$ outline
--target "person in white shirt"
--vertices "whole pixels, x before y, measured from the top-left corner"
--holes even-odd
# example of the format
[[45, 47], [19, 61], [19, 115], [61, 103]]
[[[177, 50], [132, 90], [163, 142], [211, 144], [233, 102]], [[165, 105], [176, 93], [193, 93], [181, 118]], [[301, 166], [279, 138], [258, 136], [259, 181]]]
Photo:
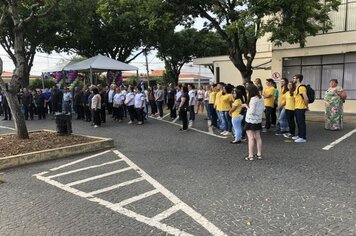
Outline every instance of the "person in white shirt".
[[135, 103], [135, 93], [133, 91], [133, 87], [131, 86], [128, 87], [128, 92], [127, 92], [125, 100], [125, 104], [127, 108], [130, 118], [130, 122], [129, 120], [128, 124], [133, 124], [134, 121], [136, 116], [135, 111], [134, 105]]
[[145, 100], [145, 96], [143, 92], [142, 94], [142, 88], [140, 87], [136, 87], [135, 102], [134, 107], [135, 105], [136, 116], [138, 123], [136, 124], [141, 125], [144, 123], [144, 116]]
[[195, 86], [193, 85], [188, 85], [188, 89], [189, 93], [188, 91], [189, 99], [189, 120], [191, 121], [195, 121], [195, 113], [194, 109], [196, 102], [196, 97]]
[[115, 93], [116, 86], [115, 84], [111, 84], [110, 87], [109, 91], [107, 92], [108, 106], [108, 114], [113, 114], [113, 100]]
[[121, 88], [117, 86], [113, 100], [113, 110], [114, 120], [117, 121], [122, 122], [123, 118], [123, 105], [125, 98], [124, 94], [121, 92]]
[[101, 108], [101, 96], [100, 96], [98, 88], [94, 87], [92, 91], [93, 93], [93, 95], [91, 103], [91, 108], [93, 112], [93, 116], [94, 126], [96, 128], [100, 126], [101, 124], [100, 110]]
[[[260, 135], [262, 128], [262, 116], [265, 108], [264, 104], [264, 100], [261, 95], [258, 89], [255, 85], [251, 85], [247, 88], [249, 96], [249, 100], [248, 105], [244, 104], [242, 106], [247, 108], [245, 123], [245, 127], [248, 138], [248, 156], [244, 160], [252, 161], [256, 158], [262, 161], [262, 140]], [[257, 147], [257, 155], [254, 154], [254, 150], [255, 142]]]
[[68, 88], [66, 88], [64, 89], [63, 100], [63, 108], [65, 109], [63, 109], [65, 113], [71, 113], [72, 109], [71, 107], [72, 103], [72, 96]]
[[204, 110], [204, 101], [205, 89], [204, 91], [203, 86], [200, 86], [198, 90], [197, 89], [196, 99], [197, 97], [196, 105], [197, 109], [196, 114], [200, 113], [199, 112], [200, 109], [203, 114]]

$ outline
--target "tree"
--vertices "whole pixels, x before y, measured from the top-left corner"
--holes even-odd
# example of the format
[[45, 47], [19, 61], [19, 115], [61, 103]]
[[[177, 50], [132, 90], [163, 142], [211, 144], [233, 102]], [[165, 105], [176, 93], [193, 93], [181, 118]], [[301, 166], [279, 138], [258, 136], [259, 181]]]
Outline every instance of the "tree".
[[157, 56], [164, 61], [166, 70], [166, 75], [171, 82], [177, 83], [180, 72], [184, 64], [191, 61], [196, 57], [200, 57], [222, 55], [226, 54], [228, 50], [224, 42], [219, 35], [213, 32], [205, 31], [198, 31], [193, 28], [189, 28], [178, 32], [172, 32], [161, 37], [157, 44], [157, 49], [158, 51]]
[[[59, 0], [49, 0], [45, 1], [41, 0], [31, 1], [18, 1], [0, 0], [0, 29], [10, 19], [12, 23], [13, 45], [13, 55], [16, 61], [14, 73], [9, 84], [5, 84], [5, 83], [0, 75], [0, 86], [8, 100], [9, 104], [14, 120], [18, 138], [23, 139], [28, 139], [29, 137], [24, 117], [20, 110], [20, 106], [16, 95], [19, 90], [19, 88], [24, 79], [27, 72], [26, 49], [26, 37], [28, 33], [29, 27], [35, 20], [48, 14]], [[1, 62], [1, 68], [2, 66], [2, 60]]]
[[166, 1], [171, 5], [173, 10], [181, 12], [186, 16], [201, 17], [208, 21], [206, 28], [214, 28], [221, 36], [227, 44], [229, 48], [229, 56], [234, 65], [240, 72], [244, 80], [251, 80], [252, 71], [252, 63], [256, 55], [256, 44], [258, 39], [267, 33], [271, 33], [270, 41], [276, 45], [280, 45], [284, 42], [294, 44], [298, 43], [301, 47], [305, 46], [307, 36], [311, 35], [313, 36], [322, 31], [326, 31], [331, 28], [330, 19], [328, 13], [332, 10], [337, 10], [340, 0], [327, 0], [323, 1], [315, 0], [303, 0], [299, 1], [291, 0], [267, 0], [263, 1], [257, 0], [170, 0]]
[[[158, 32], [163, 34], [168, 30], [174, 29], [177, 24], [178, 20], [174, 20], [172, 13], [167, 13], [163, 10], [165, 3], [161, 0], [82, 0], [90, 2], [84, 6], [75, 10], [80, 15], [73, 17], [69, 16], [66, 10], [62, 11], [67, 15], [68, 21], [67, 31], [62, 33], [63, 40], [67, 44], [57, 50], [70, 51], [86, 57], [90, 57], [102, 54], [114, 59], [128, 63], [132, 61], [146, 50], [154, 45], [155, 39], [159, 37]], [[80, 3], [73, 3], [75, 7]], [[73, 0], [64, 0], [67, 1], [75, 1]]]

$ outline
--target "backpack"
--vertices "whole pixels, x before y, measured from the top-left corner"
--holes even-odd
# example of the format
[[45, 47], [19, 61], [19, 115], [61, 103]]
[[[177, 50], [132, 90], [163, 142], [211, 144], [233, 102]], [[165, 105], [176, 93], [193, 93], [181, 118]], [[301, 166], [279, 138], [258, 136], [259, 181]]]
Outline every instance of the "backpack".
[[[303, 84], [299, 86], [298, 89], [298, 95], [299, 93], [299, 88], [302, 86], [306, 87], [306, 91], [308, 98], [308, 104], [310, 104], [314, 102], [315, 98], [315, 92], [313, 88], [308, 84], [309, 85], [303, 85]], [[300, 95], [303, 97], [301, 93]]]

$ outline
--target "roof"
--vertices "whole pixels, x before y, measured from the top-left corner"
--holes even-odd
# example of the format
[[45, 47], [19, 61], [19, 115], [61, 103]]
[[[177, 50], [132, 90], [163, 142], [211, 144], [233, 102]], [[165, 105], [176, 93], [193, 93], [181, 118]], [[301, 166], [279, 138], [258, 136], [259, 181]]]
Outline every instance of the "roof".
[[70, 65], [64, 67], [64, 70], [72, 70], [83, 71], [87, 72], [91, 70], [94, 72], [97, 72], [111, 70], [130, 71], [134, 71], [138, 70], [138, 68], [134, 66], [113, 59], [99, 54], [99, 55], [95, 56], [83, 61]]
[[[12, 78], [13, 74], [13, 72], [8, 72], [4, 71], [2, 74], [2, 77], [5, 78]], [[41, 78], [41, 75], [31, 75], [28, 77], [33, 78]]]

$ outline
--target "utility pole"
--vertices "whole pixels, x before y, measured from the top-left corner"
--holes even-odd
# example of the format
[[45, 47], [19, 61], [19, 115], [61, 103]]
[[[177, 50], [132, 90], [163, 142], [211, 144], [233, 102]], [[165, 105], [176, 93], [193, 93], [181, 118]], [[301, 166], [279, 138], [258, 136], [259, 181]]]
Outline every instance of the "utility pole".
[[149, 78], [149, 72], [148, 61], [147, 52], [145, 49], [144, 53], [145, 57], [146, 67], [147, 79], [148, 87], [150, 87]]

